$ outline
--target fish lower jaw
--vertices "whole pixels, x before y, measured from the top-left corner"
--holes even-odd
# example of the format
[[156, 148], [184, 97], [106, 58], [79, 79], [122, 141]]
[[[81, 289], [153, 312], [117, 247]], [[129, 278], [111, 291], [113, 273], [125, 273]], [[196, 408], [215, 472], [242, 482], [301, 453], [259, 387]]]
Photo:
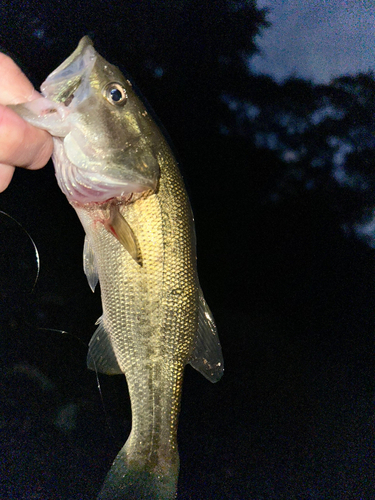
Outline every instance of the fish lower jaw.
[[[139, 192], [132, 192], [128, 194], [121, 193], [112, 197], [110, 197], [102, 201], [95, 199], [96, 200], [87, 201], [70, 198], [68, 196], [68, 199], [72, 206], [76, 208], [82, 208], [89, 212], [94, 212], [99, 211], [100, 214], [106, 213], [110, 213], [111, 208], [116, 207], [129, 205], [142, 198], [144, 198], [154, 193], [151, 189]], [[96, 220], [94, 215], [94, 222], [104, 222], [103, 217], [98, 217]]]
[[135, 185], [129, 184], [120, 188], [116, 186], [110, 187], [107, 182], [102, 184], [94, 182], [90, 185], [89, 182], [72, 185], [73, 184], [63, 185], [58, 181], [59, 186], [67, 198], [69, 202], [81, 205], [88, 205], [93, 204], [97, 206], [100, 205], [106, 206], [110, 204], [124, 205], [130, 203], [143, 196], [149, 190], [144, 186]]
[[60, 188], [67, 198], [69, 202], [81, 205], [88, 205], [92, 204], [99, 205], [106, 205], [113, 203], [120, 205], [127, 204], [142, 196], [148, 191], [148, 187], [130, 183], [121, 185], [120, 183], [112, 181], [111, 179], [101, 175], [88, 173], [82, 174], [78, 172], [73, 173], [65, 171], [62, 176], [56, 171], [56, 177]]
[[66, 155], [64, 150], [63, 141], [59, 138], [54, 138], [54, 147], [53, 160], [55, 168], [56, 179], [60, 188], [67, 198], [69, 202], [81, 205], [87, 205], [92, 203], [99, 204], [104, 204], [116, 199], [118, 204], [122, 204], [131, 202], [148, 192], [152, 191], [154, 187], [153, 183], [145, 179], [132, 180], [122, 181], [107, 174], [100, 166], [92, 167], [78, 167], [69, 160]]

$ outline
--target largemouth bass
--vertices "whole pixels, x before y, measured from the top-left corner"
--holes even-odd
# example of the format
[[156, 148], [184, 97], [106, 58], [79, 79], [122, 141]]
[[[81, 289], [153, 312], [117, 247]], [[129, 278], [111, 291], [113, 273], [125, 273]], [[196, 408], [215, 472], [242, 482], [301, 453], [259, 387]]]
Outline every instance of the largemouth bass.
[[96, 330], [89, 344], [88, 367], [107, 374], [125, 374], [130, 394], [132, 413], [132, 428], [128, 439], [116, 458], [99, 495], [99, 500], [130, 499], [172, 499], [176, 496], [179, 462], [177, 443], [177, 427], [184, 367], [188, 362], [212, 382], [219, 380], [223, 372], [223, 360], [215, 323], [201, 291], [197, 275], [194, 224], [191, 208], [177, 163], [165, 138], [126, 77], [96, 52], [89, 37], [84, 37], [70, 57], [49, 75], [40, 88], [44, 97], [31, 102], [10, 107], [35, 126], [49, 131], [54, 137], [53, 161], [59, 186], [77, 213], [86, 233], [84, 247], [84, 270], [93, 292], [99, 278], [103, 310]]

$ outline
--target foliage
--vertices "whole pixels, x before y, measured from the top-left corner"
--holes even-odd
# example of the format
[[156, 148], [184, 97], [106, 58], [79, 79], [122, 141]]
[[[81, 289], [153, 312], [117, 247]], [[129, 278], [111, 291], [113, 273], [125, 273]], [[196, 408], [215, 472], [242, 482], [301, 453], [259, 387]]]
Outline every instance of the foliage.
[[320, 190], [330, 194], [332, 203], [338, 206], [343, 221], [350, 224], [365, 214], [371, 214], [375, 196], [375, 162], [374, 158], [375, 140], [375, 81], [372, 73], [353, 76], [343, 76], [335, 79], [328, 85], [318, 85], [296, 78], [290, 79], [280, 84], [265, 76], [250, 76], [247, 95], [242, 96], [242, 100], [238, 100], [232, 95], [222, 95], [228, 106], [226, 133], [250, 137], [258, 147], [273, 150], [278, 158], [284, 162], [284, 168], [276, 178], [270, 193], [270, 200], [277, 201], [312, 190]]

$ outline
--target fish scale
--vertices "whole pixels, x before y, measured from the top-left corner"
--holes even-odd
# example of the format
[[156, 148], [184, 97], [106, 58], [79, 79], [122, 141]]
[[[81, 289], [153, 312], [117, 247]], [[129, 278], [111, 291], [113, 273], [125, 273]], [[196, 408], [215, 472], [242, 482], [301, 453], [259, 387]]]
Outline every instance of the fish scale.
[[196, 305], [198, 297], [198, 288], [192, 214], [189, 203], [177, 165], [166, 144], [160, 156], [161, 175], [157, 193], [122, 207], [121, 212], [137, 236], [142, 251], [143, 267], [139, 266], [120, 243], [95, 220], [106, 217], [102, 210], [75, 206], [86, 233], [93, 247], [97, 262], [103, 307], [103, 326], [111, 339], [119, 365], [127, 379], [132, 408], [132, 431], [124, 453], [132, 466], [145, 468], [151, 473], [159, 474], [160, 463], [166, 463], [169, 470], [171, 462], [178, 468], [177, 441], [177, 418], [180, 404], [183, 370], [193, 349], [194, 335], [197, 329], [198, 313]]

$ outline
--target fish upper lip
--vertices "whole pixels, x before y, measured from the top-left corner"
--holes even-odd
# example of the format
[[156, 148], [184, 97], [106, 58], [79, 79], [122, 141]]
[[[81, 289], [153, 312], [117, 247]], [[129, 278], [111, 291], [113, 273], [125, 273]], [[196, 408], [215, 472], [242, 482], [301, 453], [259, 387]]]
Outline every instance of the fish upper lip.
[[[85, 95], [82, 89], [89, 77], [95, 64], [98, 55], [94, 48], [90, 39], [87, 37], [86, 43], [80, 44], [74, 53], [52, 72], [41, 85], [42, 94], [46, 97], [55, 102], [62, 103], [66, 100], [79, 89], [79, 93], [83, 99]], [[67, 81], [72, 82], [68, 88], [65, 86]]]

